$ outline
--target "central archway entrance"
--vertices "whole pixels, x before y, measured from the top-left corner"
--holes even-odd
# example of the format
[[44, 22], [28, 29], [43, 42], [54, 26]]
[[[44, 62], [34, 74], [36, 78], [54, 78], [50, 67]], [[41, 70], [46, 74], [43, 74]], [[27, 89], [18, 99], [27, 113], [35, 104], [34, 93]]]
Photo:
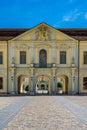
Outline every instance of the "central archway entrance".
[[43, 75], [42, 76], [38, 76], [36, 84], [36, 94], [49, 94], [50, 92], [50, 81], [48, 77]]
[[41, 84], [41, 90], [45, 90], [45, 84]]

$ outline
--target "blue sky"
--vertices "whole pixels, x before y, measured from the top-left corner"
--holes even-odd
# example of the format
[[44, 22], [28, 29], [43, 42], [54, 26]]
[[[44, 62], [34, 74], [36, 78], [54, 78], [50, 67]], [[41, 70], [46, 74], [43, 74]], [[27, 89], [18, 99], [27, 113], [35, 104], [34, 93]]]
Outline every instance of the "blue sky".
[[87, 28], [87, 0], [0, 0], [0, 28], [30, 28], [42, 22], [45, 22], [52, 26], [56, 27], [57, 28]]

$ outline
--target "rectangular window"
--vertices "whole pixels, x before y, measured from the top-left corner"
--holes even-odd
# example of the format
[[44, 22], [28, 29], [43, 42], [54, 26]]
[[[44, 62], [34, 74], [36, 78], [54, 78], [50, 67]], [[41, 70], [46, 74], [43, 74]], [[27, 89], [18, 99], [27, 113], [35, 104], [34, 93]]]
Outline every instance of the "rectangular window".
[[26, 64], [26, 51], [20, 51], [20, 64]]
[[87, 89], [87, 77], [84, 77], [83, 80], [83, 89]]
[[60, 51], [60, 64], [66, 64], [66, 51]]
[[4, 78], [0, 77], [0, 89], [3, 89], [3, 79]]
[[0, 64], [3, 64], [3, 52], [0, 52]]
[[84, 54], [84, 64], [87, 64], [87, 51], [85, 51]]

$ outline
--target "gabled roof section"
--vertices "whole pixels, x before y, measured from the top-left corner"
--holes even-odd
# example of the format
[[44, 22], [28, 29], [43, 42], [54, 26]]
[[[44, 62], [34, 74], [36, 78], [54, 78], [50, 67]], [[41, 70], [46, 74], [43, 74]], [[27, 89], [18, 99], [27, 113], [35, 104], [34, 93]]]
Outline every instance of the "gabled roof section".
[[[32, 29], [33, 28], [29, 29], [31, 28], [1, 28], [0, 31], [0, 41], [7, 41], [12, 39], [18, 36], [19, 35], [23, 34], [23, 33]], [[62, 32], [71, 37], [77, 40], [79, 40], [83, 41], [87, 40], [87, 28], [53, 28], [55, 29]], [[47, 25], [48, 24], [44, 23], [45, 24]]]
[[30, 29], [20, 29], [16, 28], [18, 29], [14, 28], [16, 29], [0, 29], [0, 42], [1, 40], [3, 41], [7, 40], [5, 41], [10, 40], [15, 37], [23, 33], [28, 30]]
[[72, 40], [77, 41], [75, 39], [62, 32], [61, 31], [56, 29], [49, 25], [45, 23], [42, 23], [30, 29], [18, 36], [12, 39], [12, 41], [16, 40], [19, 41], [23, 40], [26, 41], [30, 40], [31, 41], [36, 41], [40, 40], [40, 41], [44, 40], [48, 41], [47, 40], [49, 41], [52, 40], [50, 41], [55, 40]]
[[86, 40], [87, 42], [87, 28], [63, 28], [61, 29], [57, 29], [59, 30], [73, 38], [80, 41], [85, 41]]

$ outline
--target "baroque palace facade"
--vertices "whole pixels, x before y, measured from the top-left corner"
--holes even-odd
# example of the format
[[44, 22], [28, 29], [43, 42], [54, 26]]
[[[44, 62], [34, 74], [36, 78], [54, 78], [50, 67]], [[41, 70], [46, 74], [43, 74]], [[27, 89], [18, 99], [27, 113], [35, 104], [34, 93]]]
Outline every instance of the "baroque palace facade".
[[72, 94], [87, 93], [87, 29], [60, 29], [54, 28], [45, 23], [42, 23], [30, 29], [0, 29], [0, 93], [25, 93], [25, 87], [28, 86], [30, 91], [30, 94], [35, 94], [41, 92], [40, 90], [42, 90], [42, 94], [46, 89], [48, 92], [48, 94], [56, 94], [58, 88], [58, 83], [62, 83], [62, 87], [63, 93]]

